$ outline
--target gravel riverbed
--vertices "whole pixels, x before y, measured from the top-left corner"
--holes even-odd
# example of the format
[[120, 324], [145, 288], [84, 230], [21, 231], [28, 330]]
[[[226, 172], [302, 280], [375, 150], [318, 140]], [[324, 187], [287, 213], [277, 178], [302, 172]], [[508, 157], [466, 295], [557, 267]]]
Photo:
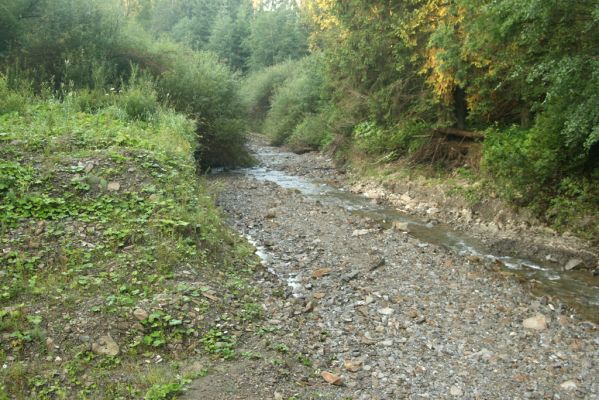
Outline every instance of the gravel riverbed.
[[[235, 173], [214, 178], [222, 184], [219, 204], [236, 230], [256, 243], [268, 271], [256, 278], [256, 286], [264, 292], [265, 325], [272, 328], [282, 361], [275, 362], [267, 357], [225, 368], [193, 386], [189, 398], [260, 398], [402, 399], [406, 398], [507, 399], [599, 399], [599, 331], [597, 325], [580, 317], [557, 299], [533, 296], [527, 286], [489, 261], [459, 255], [442, 247], [423, 242], [399, 229], [384, 227], [375, 221], [270, 182]], [[327, 159], [317, 154], [286, 154], [268, 168], [290, 171], [302, 171], [303, 175], [331, 182], [343, 180]], [[205, 390], [206, 385], [230, 385], [231, 391]], [[340, 378], [334, 386], [326, 382], [321, 372], [331, 372], [330, 381]], [[257, 347], [269, 348], [277, 355], [277, 347], [263, 341]]]

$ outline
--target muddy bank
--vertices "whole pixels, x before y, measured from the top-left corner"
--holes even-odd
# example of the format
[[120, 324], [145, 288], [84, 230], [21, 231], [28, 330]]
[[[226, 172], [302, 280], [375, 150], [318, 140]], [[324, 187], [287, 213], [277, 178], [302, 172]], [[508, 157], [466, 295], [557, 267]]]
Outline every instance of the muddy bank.
[[[256, 288], [265, 292], [263, 336], [248, 347], [262, 353], [260, 358], [214, 372], [195, 385], [190, 398], [325, 398], [384, 399], [407, 398], [599, 398], [599, 384], [595, 374], [599, 361], [599, 332], [595, 324], [587, 321], [558, 298], [532, 295], [528, 289], [490, 260], [463, 255], [445, 246], [434, 245], [339, 204], [310, 194], [327, 188], [311, 181], [297, 189], [293, 180], [298, 175], [341, 185], [346, 179], [334, 170], [327, 159], [317, 154], [305, 155], [278, 154], [269, 160], [268, 153], [279, 152], [255, 142], [253, 148], [267, 158], [259, 169], [215, 177], [223, 187], [219, 203], [234, 228], [255, 242], [272, 279], [256, 279]], [[287, 172], [279, 185], [262, 178], [265, 170]], [[214, 390], [206, 395], [206, 387], [224, 383], [236, 390], [225, 394]], [[324, 371], [342, 379], [339, 386], [327, 384], [321, 375]]]

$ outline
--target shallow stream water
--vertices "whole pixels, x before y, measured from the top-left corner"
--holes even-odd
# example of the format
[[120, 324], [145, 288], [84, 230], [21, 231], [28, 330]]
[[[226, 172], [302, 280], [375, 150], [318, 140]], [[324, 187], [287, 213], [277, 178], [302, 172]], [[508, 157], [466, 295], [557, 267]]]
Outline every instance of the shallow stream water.
[[509, 254], [493, 254], [483, 242], [463, 232], [457, 231], [442, 223], [431, 223], [414, 216], [401, 212], [390, 206], [378, 204], [364, 196], [352, 193], [325, 183], [286, 173], [279, 166], [283, 165], [286, 159], [296, 155], [269, 148], [260, 148], [255, 155], [261, 164], [257, 167], [234, 170], [230, 173], [250, 176], [258, 180], [273, 182], [284, 188], [298, 190], [306, 196], [317, 200], [324, 204], [332, 205], [344, 208], [358, 215], [367, 217], [386, 227], [391, 227], [395, 221], [406, 223], [409, 233], [421, 241], [423, 247], [428, 243], [442, 246], [465, 256], [474, 256], [496, 262], [507, 272], [521, 277], [532, 283], [533, 292], [538, 295], [546, 295], [558, 298], [577, 310], [581, 315], [595, 322], [599, 322], [599, 278], [592, 276], [589, 271], [562, 271], [561, 266], [542, 260], [522, 259]]

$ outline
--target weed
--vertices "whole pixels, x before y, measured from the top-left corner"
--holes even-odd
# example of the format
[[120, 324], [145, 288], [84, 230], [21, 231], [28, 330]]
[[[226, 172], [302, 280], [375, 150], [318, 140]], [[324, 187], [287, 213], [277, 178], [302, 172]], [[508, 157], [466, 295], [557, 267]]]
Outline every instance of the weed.
[[204, 350], [211, 354], [217, 355], [227, 360], [233, 359], [236, 354], [234, 349], [236, 345], [235, 338], [222, 332], [217, 328], [212, 328], [207, 333], [202, 336], [201, 341], [204, 347]]

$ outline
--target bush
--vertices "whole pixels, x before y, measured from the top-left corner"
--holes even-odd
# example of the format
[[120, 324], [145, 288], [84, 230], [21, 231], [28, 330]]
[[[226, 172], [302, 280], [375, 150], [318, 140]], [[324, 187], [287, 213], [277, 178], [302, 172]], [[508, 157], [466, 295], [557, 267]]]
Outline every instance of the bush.
[[264, 124], [264, 131], [270, 137], [272, 144], [281, 145], [290, 137], [296, 127], [306, 115], [317, 112], [322, 104], [322, 93], [325, 80], [320, 57], [314, 55], [304, 59], [297, 65], [295, 74], [278, 89], [272, 99], [272, 105]]
[[272, 66], [251, 74], [245, 78], [241, 89], [241, 93], [244, 107], [250, 118], [256, 122], [261, 122], [266, 116], [271, 106], [272, 100], [277, 88], [281, 86], [297, 72], [297, 62], [289, 61], [284, 63]]
[[568, 154], [567, 145], [559, 132], [541, 129], [545, 120], [544, 116], [535, 127], [525, 130], [515, 127], [502, 130], [496, 129], [488, 129], [483, 151], [482, 167], [492, 185], [501, 197], [520, 206], [526, 206], [546, 221], [561, 229], [569, 229], [587, 234], [597, 234], [599, 230], [596, 206], [599, 202], [599, 169], [596, 167], [587, 171], [582, 170], [574, 163], [572, 154]]
[[79, 110], [86, 113], [94, 113], [109, 106], [115, 102], [114, 95], [103, 90], [97, 89], [92, 90], [82, 90], [78, 91], [75, 97], [75, 102]]
[[159, 105], [153, 82], [148, 78], [138, 80], [133, 76], [124, 91], [116, 97], [118, 105], [126, 112], [130, 119], [136, 120], [147, 121], [157, 112]]
[[326, 120], [327, 116], [323, 113], [311, 114], [306, 116], [301, 123], [296, 126], [292, 134], [288, 140], [288, 143], [292, 150], [297, 152], [301, 151], [322, 149], [332, 141], [333, 136], [329, 128]]
[[186, 53], [181, 55], [179, 61], [160, 77], [157, 82], [159, 97], [177, 110], [186, 114], [196, 120], [198, 128], [199, 145], [197, 154], [200, 165], [205, 168], [211, 166], [248, 164], [249, 157], [244, 147], [245, 138], [241, 116], [241, 102], [238, 91], [238, 81], [232, 72], [211, 53]]
[[408, 121], [391, 128], [383, 128], [375, 123], [368, 121], [356, 125], [353, 132], [353, 137], [355, 145], [358, 149], [369, 155], [379, 155], [386, 154], [389, 160], [405, 155], [413, 153], [421, 147], [423, 143], [421, 138], [426, 131], [430, 129], [428, 125], [422, 122], [414, 121]]
[[0, 75], [0, 115], [12, 112], [21, 112], [23, 111], [28, 100], [26, 96], [25, 96], [20, 93], [13, 91], [9, 89], [7, 83], [6, 78]]

